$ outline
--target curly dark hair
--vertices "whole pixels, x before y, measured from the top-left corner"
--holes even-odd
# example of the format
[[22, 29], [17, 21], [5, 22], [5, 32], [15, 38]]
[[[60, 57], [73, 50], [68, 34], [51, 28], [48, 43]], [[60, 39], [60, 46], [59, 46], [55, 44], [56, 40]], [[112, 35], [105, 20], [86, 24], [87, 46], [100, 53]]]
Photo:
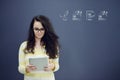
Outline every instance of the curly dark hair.
[[24, 53], [31, 52], [34, 54], [35, 39], [34, 31], [33, 30], [33, 25], [35, 21], [37, 21], [41, 22], [41, 23], [45, 30], [45, 33], [41, 40], [41, 41], [45, 47], [46, 53], [49, 57], [49, 58], [53, 58], [53, 59], [59, 56], [58, 52], [59, 46], [58, 38], [59, 38], [56, 34], [50, 21], [47, 17], [42, 15], [40, 15], [33, 17], [33, 18], [31, 22], [28, 34], [27, 45], [24, 51], [26, 52]]

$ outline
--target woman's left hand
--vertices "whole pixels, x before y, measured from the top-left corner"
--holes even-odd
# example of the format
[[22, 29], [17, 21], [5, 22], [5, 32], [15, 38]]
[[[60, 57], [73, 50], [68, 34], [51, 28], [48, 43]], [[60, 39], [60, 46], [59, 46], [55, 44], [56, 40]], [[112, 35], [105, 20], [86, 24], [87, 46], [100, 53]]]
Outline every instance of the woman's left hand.
[[54, 63], [50, 62], [49, 61], [48, 67], [47, 65], [44, 69], [44, 71], [53, 71], [55, 67]]

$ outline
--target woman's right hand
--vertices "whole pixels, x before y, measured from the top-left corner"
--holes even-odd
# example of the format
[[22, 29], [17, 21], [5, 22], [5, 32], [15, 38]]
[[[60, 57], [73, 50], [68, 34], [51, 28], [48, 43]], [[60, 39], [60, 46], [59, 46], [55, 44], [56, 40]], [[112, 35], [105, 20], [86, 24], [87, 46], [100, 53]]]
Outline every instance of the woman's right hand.
[[28, 73], [36, 69], [38, 69], [33, 65], [27, 65], [26, 68], [26, 72]]

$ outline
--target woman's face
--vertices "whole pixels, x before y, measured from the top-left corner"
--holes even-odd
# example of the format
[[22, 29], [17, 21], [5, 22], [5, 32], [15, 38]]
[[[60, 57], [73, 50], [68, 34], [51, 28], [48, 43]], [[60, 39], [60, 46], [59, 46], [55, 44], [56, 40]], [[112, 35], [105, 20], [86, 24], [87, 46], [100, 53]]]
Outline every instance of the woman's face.
[[35, 36], [36, 39], [40, 39], [44, 36], [45, 32], [45, 30], [41, 23], [42, 22], [36, 21], [35, 21], [33, 25], [33, 28]]

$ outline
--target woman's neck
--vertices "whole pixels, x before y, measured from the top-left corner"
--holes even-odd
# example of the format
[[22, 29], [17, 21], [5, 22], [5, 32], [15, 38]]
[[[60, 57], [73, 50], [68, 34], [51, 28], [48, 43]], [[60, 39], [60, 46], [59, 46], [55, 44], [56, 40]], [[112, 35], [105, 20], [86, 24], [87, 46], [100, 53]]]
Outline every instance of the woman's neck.
[[35, 41], [35, 46], [37, 47], [41, 45], [41, 39], [36, 38]]

